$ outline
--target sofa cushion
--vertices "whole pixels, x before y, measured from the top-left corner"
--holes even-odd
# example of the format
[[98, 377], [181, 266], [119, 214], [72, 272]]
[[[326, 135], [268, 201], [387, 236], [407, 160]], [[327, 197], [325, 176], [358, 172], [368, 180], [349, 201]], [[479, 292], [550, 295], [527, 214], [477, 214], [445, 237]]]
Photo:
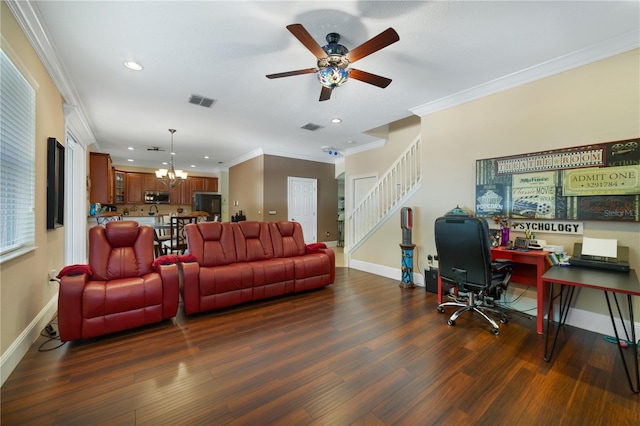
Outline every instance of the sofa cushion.
[[333, 259], [326, 253], [316, 253], [290, 258], [294, 261], [295, 275], [294, 291], [298, 292], [321, 287], [333, 283], [334, 279], [334, 270], [335, 266], [331, 264]]
[[82, 298], [83, 337], [87, 338], [114, 332], [162, 320], [163, 288], [162, 281], [158, 273], [152, 273], [141, 277], [130, 278], [107, 281], [89, 281], [85, 286]]
[[107, 223], [106, 227], [100, 226], [95, 226], [89, 229], [89, 261], [93, 274], [92, 279], [98, 281], [104, 281], [136, 277], [153, 272], [152, 265], [154, 258], [154, 250], [153, 246], [154, 236], [154, 230], [149, 226], [140, 226], [134, 221], [115, 221]]
[[233, 230], [230, 223], [210, 222], [199, 222], [201, 223], [187, 225], [185, 229], [189, 251], [189, 253], [195, 256], [200, 266], [208, 267], [220, 265], [227, 265], [237, 262], [236, 250]]
[[294, 291], [295, 268], [293, 259], [285, 258], [280, 259], [271, 259], [262, 261], [250, 262], [251, 267], [253, 271], [253, 299], [255, 300], [290, 293]]
[[247, 262], [264, 260], [273, 258], [273, 246], [271, 240], [271, 236], [267, 222], [247, 221], [232, 223], [231, 224], [234, 229], [234, 233], [236, 245], [237, 259], [238, 262]]
[[[214, 266], [216, 267], [200, 267], [198, 280], [199, 280], [198, 296], [200, 299], [199, 310], [204, 311], [228, 306], [245, 302], [252, 300], [253, 288], [253, 270], [249, 263], [235, 263], [237, 264]], [[185, 283], [185, 286], [192, 285], [192, 283]]]
[[281, 221], [279, 222], [271, 222], [269, 225], [271, 231], [274, 254], [277, 258], [305, 255], [305, 243], [301, 225], [296, 222]]

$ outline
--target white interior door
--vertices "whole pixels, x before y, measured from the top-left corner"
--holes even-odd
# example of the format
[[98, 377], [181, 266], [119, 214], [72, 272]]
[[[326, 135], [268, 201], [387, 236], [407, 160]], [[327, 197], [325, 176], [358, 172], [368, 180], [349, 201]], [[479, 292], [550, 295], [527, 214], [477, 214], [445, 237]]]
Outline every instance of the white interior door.
[[299, 222], [302, 226], [305, 242], [306, 244], [317, 242], [317, 183], [316, 179], [292, 177], [288, 177], [288, 218], [292, 221]]

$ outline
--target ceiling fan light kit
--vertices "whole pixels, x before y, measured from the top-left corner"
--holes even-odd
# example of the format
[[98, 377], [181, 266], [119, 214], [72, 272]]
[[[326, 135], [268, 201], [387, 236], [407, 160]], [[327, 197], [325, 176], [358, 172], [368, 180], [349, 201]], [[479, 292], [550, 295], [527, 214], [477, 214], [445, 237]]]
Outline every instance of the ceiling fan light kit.
[[339, 43], [340, 37], [339, 33], [329, 33], [326, 37], [327, 45], [321, 47], [301, 24], [292, 24], [286, 27], [317, 59], [317, 67], [266, 75], [270, 79], [279, 78], [305, 74], [316, 73], [318, 79], [322, 86], [319, 100], [324, 101], [330, 99], [333, 88], [341, 86], [350, 78], [354, 79], [383, 88], [387, 87], [391, 83], [391, 79], [348, 67], [353, 63], [398, 41], [399, 37], [396, 31], [391, 27], [349, 52], [347, 48]]

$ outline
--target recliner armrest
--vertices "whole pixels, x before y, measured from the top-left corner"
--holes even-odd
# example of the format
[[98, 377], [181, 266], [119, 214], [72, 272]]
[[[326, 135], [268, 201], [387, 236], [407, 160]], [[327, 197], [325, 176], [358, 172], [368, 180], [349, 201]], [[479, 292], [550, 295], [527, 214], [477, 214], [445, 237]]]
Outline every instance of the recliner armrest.
[[69, 275], [61, 277], [60, 282], [58, 302], [58, 325], [61, 341], [65, 342], [71, 340], [75, 340], [82, 337], [82, 297], [84, 288], [89, 280], [89, 275], [85, 273], [77, 275]]
[[179, 303], [179, 281], [180, 281], [178, 265], [174, 264], [168, 265], [159, 265], [156, 269], [161, 278], [163, 289], [163, 319], [175, 317]]

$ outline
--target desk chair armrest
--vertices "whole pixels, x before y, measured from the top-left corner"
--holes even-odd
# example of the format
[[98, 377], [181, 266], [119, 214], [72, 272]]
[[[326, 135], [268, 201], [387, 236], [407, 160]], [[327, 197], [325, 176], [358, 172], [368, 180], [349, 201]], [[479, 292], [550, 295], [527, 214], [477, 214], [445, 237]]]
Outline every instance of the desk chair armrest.
[[512, 270], [514, 266], [514, 262], [512, 260], [506, 259], [496, 259], [491, 262], [492, 268], [495, 272], [503, 272], [510, 271]]

